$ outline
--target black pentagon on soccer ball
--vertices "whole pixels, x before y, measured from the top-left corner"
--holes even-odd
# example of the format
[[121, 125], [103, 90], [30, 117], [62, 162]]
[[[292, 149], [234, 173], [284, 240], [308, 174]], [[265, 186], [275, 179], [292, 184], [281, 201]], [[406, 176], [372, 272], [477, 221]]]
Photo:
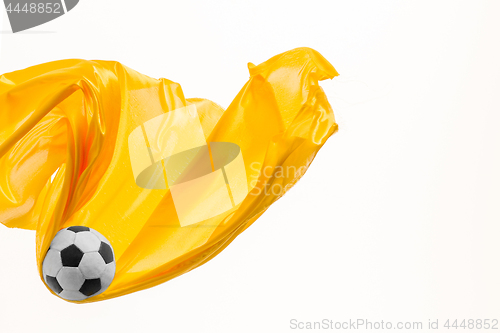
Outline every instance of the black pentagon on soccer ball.
[[46, 282], [52, 290], [58, 294], [63, 290], [63, 289], [58, 282], [56, 278], [48, 275], [46, 275]]
[[84, 231], [90, 231], [90, 228], [82, 226], [71, 226], [73, 227], [69, 227], [66, 229], [72, 231], [76, 233]]
[[113, 261], [113, 253], [111, 247], [107, 244], [103, 242], [102, 241], [100, 247], [99, 251], [98, 251], [104, 260], [106, 264], [108, 264]]
[[97, 292], [101, 289], [101, 281], [98, 277], [98, 279], [86, 279], [79, 291], [83, 294], [87, 296], [91, 296]]
[[76, 245], [72, 244], [66, 248], [61, 251], [61, 257], [63, 266], [68, 267], [78, 267], [82, 258], [84, 254]]

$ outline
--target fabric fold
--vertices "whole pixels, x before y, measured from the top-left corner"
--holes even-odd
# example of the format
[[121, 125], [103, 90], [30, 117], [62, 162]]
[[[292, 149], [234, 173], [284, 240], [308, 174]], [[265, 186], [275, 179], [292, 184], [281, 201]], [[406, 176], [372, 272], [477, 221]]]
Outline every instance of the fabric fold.
[[318, 82], [339, 75], [333, 66], [317, 51], [307, 48], [299, 48], [275, 56], [260, 65], [248, 64], [250, 78], [226, 110], [206, 99], [185, 98], [180, 85], [166, 79], [153, 79], [116, 62], [104, 61], [64, 60], [43, 64], [0, 76], [0, 222], [9, 227], [36, 230], [36, 254], [39, 272], [42, 277], [42, 262], [54, 236], [60, 229], [72, 226], [85, 226], [95, 229], [111, 242], [116, 259], [116, 274], [110, 287], [101, 294], [77, 303], [98, 301], [120, 296], [160, 284], [204, 264], [219, 253], [301, 178], [326, 140], [338, 129], [331, 106]]

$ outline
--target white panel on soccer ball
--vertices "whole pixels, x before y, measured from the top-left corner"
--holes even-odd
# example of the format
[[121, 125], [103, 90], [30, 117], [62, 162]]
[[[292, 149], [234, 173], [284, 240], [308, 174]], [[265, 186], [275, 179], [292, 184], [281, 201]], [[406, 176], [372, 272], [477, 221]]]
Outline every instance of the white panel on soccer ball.
[[101, 243], [100, 239], [94, 234], [90, 232], [86, 231], [82, 232], [78, 232], [75, 239], [74, 243], [83, 253], [98, 251]]
[[85, 279], [84, 279], [83, 275], [77, 267], [63, 267], [57, 275], [57, 280], [64, 291], [65, 290], [74, 290], [76, 291], [80, 289], [83, 284]]
[[80, 301], [85, 299], [88, 298], [88, 297], [84, 295], [80, 292], [78, 291], [68, 290], [64, 290], [58, 295], [61, 297], [67, 300], [74, 301]]
[[[80, 270], [86, 279], [93, 279], [100, 278], [106, 267], [106, 264], [103, 259], [101, 255], [97, 252], [93, 252], [89, 253], [85, 253], [79, 265]], [[95, 237], [94, 235], [91, 236]]]
[[101, 289], [100, 293], [104, 291], [109, 287], [113, 280], [115, 274], [116, 266], [116, 262], [114, 261], [108, 264], [107, 264], [105, 269], [102, 275], [101, 276]]
[[43, 262], [42, 266], [42, 270], [44, 278], [47, 275], [54, 277], [56, 276], [59, 271], [62, 267], [62, 262], [60, 254], [60, 252], [56, 250], [52, 249], [50, 249], [47, 253]]
[[108, 244], [109, 245], [111, 245], [111, 243], [101, 234], [97, 231], [91, 228], [90, 231], [92, 233], [98, 237], [101, 241]]
[[58, 232], [54, 238], [51, 243], [50, 248], [53, 249], [60, 251], [69, 246], [73, 244], [75, 239], [76, 235], [75, 233], [69, 230], [63, 229]]

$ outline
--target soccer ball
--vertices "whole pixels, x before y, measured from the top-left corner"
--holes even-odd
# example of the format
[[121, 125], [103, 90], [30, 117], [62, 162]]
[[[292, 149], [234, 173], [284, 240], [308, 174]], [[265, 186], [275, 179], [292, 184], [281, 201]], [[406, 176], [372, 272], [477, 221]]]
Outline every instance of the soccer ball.
[[109, 241], [97, 231], [87, 227], [81, 226], [73, 226], [61, 230], [56, 234], [44, 259], [42, 266], [43, 277], [50, 289], [63, 299], [74, 301], [80, 301], [99, 294], [106, 290], [109, 286], [114, 278], [116, 266], [113, 250]]

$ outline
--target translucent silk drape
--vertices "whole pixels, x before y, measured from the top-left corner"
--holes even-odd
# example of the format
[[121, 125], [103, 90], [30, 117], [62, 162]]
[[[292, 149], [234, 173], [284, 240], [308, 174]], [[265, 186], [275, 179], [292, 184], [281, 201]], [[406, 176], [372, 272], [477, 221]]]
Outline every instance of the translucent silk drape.
[[53, 237], [62, 228], [75, 225], [92, 227], [109, 239], [114, 249], [117, 266], [114, 281], [105, 292], [82, 302], [100, 301], [155, 286], [204, 264], [220, 252], [300, 179], [324, 143], [338, 128], [331, 108], [318, 82], [338, 75], [333, 66], [317, 52], [308, 48], [299, 48], [280, 54], [257, 66], [249, 64], [250, 78], [226, 110], [206, 99], [186, 99], [179, 84], [165, 79], [152, 79], [117, 62], [105, 61], [65, 60], [43, 64], [0, 76], [0, 222], [9, 227], [36, 230], [36, 256], [40, 275], [42, 262]]

